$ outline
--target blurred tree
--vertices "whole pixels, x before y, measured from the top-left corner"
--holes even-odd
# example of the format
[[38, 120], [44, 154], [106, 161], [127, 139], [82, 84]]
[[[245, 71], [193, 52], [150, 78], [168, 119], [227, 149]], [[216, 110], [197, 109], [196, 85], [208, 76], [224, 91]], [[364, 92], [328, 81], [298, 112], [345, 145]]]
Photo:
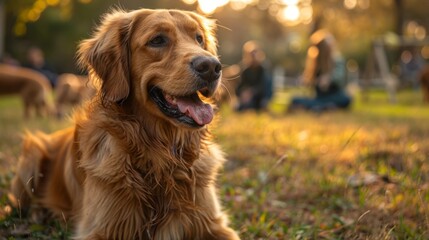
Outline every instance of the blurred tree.
[[[45, 51], [47, 60], [53, 64], [59, 71], [76, 71], [74, 64], [74, 57], [77, 45], [79, 41], [89, 36], [94, 25], [98, 22], [100, 15], [116, 5], [125, 9], [134, 9], [142, 7], [151, 8], [176, 8], [188, 10], [197, 10], [197, 3], [186, 5], [181, 1], [159, 0], [21, 0], [5, 1], [6, 10], [5, 39], [5, 50], [13, 56], [25, 62], [25, 52], [32, 45], [37, 45]], [[320, 27], [328, 28], [336, 37], [340, 48], [346, 58], [354, 58], [362, 65], [370, 48], [371, 41], [375, 38], [383, 36], [390, 32], [398, 32], [399, 24], [403, 27], [411, 20], [415, 21], [427, 30], [429, 26], [427, 11], [429, 7], [429, 1], [413, 0], [381, 0], [377, 1], [363, 0], [312, 0], [313, 19], [318, 15], [322, 19]], [[270, 8], [269, 4], [283, 2], [275, 0], [258, 0], [239, 11], [233, 10], [231, 4], [224, 6], [213, 13], [212, 17], [217, 19], [220, 25], [218, 33], [220, 46], [219, 50], [223, 61], [227, 65], [235, 63], [241, 59], [241, 47], [244, 42], [251, 39], [259, 41], [270, 59], [276, 64], [280, 64], [297, 73], [301, 70], [310, 32], [315, 22], [295, 26], [283, 25], [278, 19], [278, 9]], [[402, 20], [398, 20], [394, 13], [400, 10]]]
[[75, 62], [75, 54], [77, 45], [81, 40], [89, 37], [95, 25], [99, 20], [101, 15], [113, 8], [134, 9], [145, 7], [146, 8], [161, 8], [169, 5], [173, 8], [185, 8], [184, 4], [178, 1], [158, 0], [159, 1], [145, 0], [129, 0], [125, 1], [111, 0], [15, 0], [6, 2], [6, 30], [5, 43], [7, 52], [22, 62], [26, 62], [26, 52], [29, 47], [34, 46], [40, 47], [45, 53], [47, 61], [59, 72], [78, 72]]
[[398, 36], [403, 36], [404, 17], [404, 9], [403, 0], [395, 0], [396, 12], [396, 25], [395, 32], [396, 32]]
[[[287, 29], [283, 27], [280, 23], [273, 18], [266, 12], [258, 10], [256, 7], [249, 7], [240, 11], [235, 11], [230, 8], [224, 8], [223, 11], [215, 12], [212, 16], [218, 20], [219, 27], [218, 36], [221, 41], [219, 41], [219, 53], [224, 63], [228, 65], [236, 63], [241, 60], [241, 49], [244, 43], [250, 40], [257, 40], [262, 46], [265, 52], [269, 54], [271, 58], [279, 61], [283, 58], [286, 52], [286, 45], [283, 38], [287, 35]], [[277, 48], [281, 48], [281, 51], [276, 51]], [[280, 52], [280, 56], [276, 54]]]
[[4, 0], [0, 0], [0, 60], [4, 55], [4, 47], [5, 29], [5, 23], [6, 11], [5, 4]]
[[[74, 6], [78, 4], [82, 4], [86, 1], [54, 0], [15, 0], [6, 2], [6, 52], [15, 57], [22, 62], [26, 62], [26, 50], [32, 46], [38, 46], [44, 51], [47, 61], [57, 69], [66, 68], [73, 68], [73, 64], [67, 63], [73, 61], [75, 39], [76, 35], [72, 33], [74, 29], [70, 20], [73, 12]], [[61, 41], [60, 48], [56, 47]]]

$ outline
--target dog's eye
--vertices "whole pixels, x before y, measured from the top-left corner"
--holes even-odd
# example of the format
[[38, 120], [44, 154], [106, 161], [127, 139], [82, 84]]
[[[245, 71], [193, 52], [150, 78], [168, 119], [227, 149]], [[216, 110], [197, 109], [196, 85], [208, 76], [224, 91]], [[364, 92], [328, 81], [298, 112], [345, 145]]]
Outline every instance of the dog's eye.
[[162, 35], [158, 35], [151, 39], [148, 43], [149, 46], [154, 47], [163, 47], [167, 45], [168, 43], [168, 39], [167, 37]]
[[203, 35], [198, 35], [200, 34], [196, 35], [196, 39], [199, 44], [202, 45], [204, 44], [204, 40], [202, 36]]

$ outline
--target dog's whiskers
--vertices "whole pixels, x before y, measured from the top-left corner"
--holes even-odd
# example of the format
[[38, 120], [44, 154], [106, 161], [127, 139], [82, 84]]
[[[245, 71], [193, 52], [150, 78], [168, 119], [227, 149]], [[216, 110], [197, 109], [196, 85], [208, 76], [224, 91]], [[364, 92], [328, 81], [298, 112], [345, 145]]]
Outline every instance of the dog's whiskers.
[[230, 91], [227, 86], [223, 83], [221, 83], [221, 86], [226, 92], [228, 94], [229, 100], [232, 100], [232, 95]]

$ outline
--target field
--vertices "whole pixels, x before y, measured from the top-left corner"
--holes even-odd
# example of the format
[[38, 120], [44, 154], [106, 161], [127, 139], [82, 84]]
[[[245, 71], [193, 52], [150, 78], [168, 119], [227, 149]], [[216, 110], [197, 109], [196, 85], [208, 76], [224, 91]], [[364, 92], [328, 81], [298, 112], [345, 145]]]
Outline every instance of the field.
[[[429, 106], [422, 105], [420, 92], [405, 91], [399, 93], [397, 104], [389, 104], [385, 92], [371, 92], [367, 101], [363, 102], [360, 96], [356, 97], [353, 107], [349, 111], [332, 112], [320, 114], [304, 113], [284, 114], [283, 110], [290, 95], [287, 91], [277, 95], [270, 112], [237, 114], [226, 107], [222, 108], [213, 130], [216, 140], [227, 154], [228, 161], [219, 177], [218, 183], [222, 201], [231, 218], [231, 223], [243, 239], [429, 239]], [[21, 135], [25, 129], [50, 132], [68, 125], [67, 121], [43, 118], [23, 120], [20, 102], [18, 98], [0, 98], [0, 184], [2, 195], [0, 199], [0, 239], [67, 239], [70, 234], [70, 226], [61, 220], [42, 225], [33, 224], [14, 210], [8, 215], [10, 211], [5, 193], [13, 173], [13, 165], [20, 151]]]

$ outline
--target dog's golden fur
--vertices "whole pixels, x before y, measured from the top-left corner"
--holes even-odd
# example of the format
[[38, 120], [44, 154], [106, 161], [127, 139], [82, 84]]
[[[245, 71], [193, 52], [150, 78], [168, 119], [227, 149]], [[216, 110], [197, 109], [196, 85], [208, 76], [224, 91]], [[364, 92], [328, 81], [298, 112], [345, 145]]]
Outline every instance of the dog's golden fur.
[[74, 128], [68, 128], [49, 135], [39, 132], [32, 134], [28, 132], [24, 138], [22, 152], [18, 162], [16, 175], [13, 180], [11, 188], [14, 195], [19, 202], [14, 203], [23, 210], [27, 210], [31, 207], [33, 219], [37, 221], [42, 221], [44, 217], [40, 207], [44, 207], [49, 208], [50, 212], [57, 217], [65, 217], [68, 219], [77, 213], [77, 207], [82, 193], [81, 186], [83, 182], [83, 177], [77, 167], [76, 155], [77, 151], [73, 148], [74, 138]]
[[29, 117], [33, 108], [37, 115], [49, 115], [53, 113], [53, 107], [49, 97], [52, 91], [51, 87], [47, 78], [40, 73], [30, 69], [17, 66], [13, 66], [5, 64], [0, 64], [0, 95], [17, 94], [21, 95], [24, 107], [24, 116]]
[[[237, 234], [227, 226], [227, 217], [222, 210], [217, 197], [215, 186], [216, 175], [225, 158], [217, 145], [211, 142], [210, 132], [206, 125], [211, 119], [210, 107], [199, 99], [193, 117], [199, 126], [186, 124], [164, 114], [149, 95], [151, 86], [155, 86], [167, 92], [166, 96], [185, 96], [199, 90], [198, 81], [194, 72], [189, 70], [190, 63], [197, 55], [216, 60], [216, 43], [213, 35], [214, 23], [194, 13], [175, 10], [142, 10], [128, 12], [116, 11], [104, 17], [101, 25], [92, 38], [81, 43], [79, 50], [80, 63], [88, 68], [91, 79], [99, 83], [99, 89], [95, 97], [75, 113], [75, 127], [49, 135], [40, 133], [28, 135], [24, 142], [24, 148], [12, 186], [12, 191], [22, 207], [27, 208], [34, 202], [56, 215], [71, 219], [75, 226], [74, 239], [239, 239]], [[218, 84], [218, 79], [203, 89], [206, 97], [212, 96]]]

